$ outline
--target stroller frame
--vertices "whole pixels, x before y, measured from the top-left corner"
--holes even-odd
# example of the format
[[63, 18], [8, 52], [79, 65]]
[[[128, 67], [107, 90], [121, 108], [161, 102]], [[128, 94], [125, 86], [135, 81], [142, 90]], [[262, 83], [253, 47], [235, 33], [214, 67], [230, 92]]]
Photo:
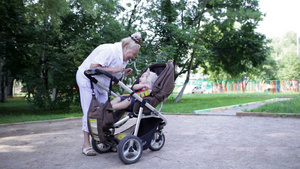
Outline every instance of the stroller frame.
[[[121, 112], [121, 114], [117, 115], [117, 119], [115, 119], [115, 123], [113, 125], [111, 135], [113, 135], [115, 129], [120, 127], [127, 122], [130, 118], [137, 117], [134, 130], [133, 135], [128, 135], [123, 138], [119, 141], [118, 139], [109, 139], [114, 142], [115, 146], [114, 148], [113, 144], [103, 142], [92, 139], [92, 143], [93, 147], [97, 152], [102, 153], [108, 152], [110, 150], [116, 151], [116, 147], [119, 155], [121, 161], [126, 164], [131, 164], [137, 162], [140, 158], [142, 154], [142, 151], [148, 148], [153, 151], [157, 151], [161, 149], [164, 145], [165, 141], [165, 137], [162, 130], [167, 123], [166, 118], [162, 115], [160, 111], [163, 105], [163, 101], [160, 102], [160, 106], [159, 111], [144, 99], [135, 93], [132, 89], [127, 86], [121, 81], [109, 73], [101, 69], [87, 69], [84, 73], [92, 82], [102, 88], [116, 98], [118, 95], [112, 91], [107, 87], [98, 82], [99, 81], [92, 76], [97, 75], [104, 75], [108, 77], [116, 84], [117, 84], [126, 91], [140, 103], [138, 113], [130, 111], [128, 115], [121, 119], [120, 118], [126, 111]], [[144, 119], [155, 119], [157, 124], [154, 124], [155, 128], [151, 129], [150, 136], [151, 142], [143, 143], [140, 137], [138, 137], [141, 125], [141, 121]], [[143, 113], [145, 107], [149, 109], [151, 113]], [[99, 148], [96, 144], [102, 144]], [[166, 63], [170, 65], [174, 66], [170, 63]]]

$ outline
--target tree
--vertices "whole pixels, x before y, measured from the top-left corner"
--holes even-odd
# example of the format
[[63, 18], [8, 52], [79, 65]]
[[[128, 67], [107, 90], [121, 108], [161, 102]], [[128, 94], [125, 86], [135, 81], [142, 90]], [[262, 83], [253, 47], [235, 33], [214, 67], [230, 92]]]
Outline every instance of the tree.
[[281, 79], [300, 79], [300, 62], [299, 55], [298, 57], [294, 51], [293, 52], [289, 52], [285, 54], [283, 58], [280, 61], [280, 66], [279, 73], [280, 71], [279, 77], [280, 75]]
[[78, 67], [81, 63], [95, 47], [102, 43], [111, 43], [120, 40], [120, 33], [123, 28], [117, 20], [116, 18], [122, 9], [118, 4], [118, 1], [94, 0], [85, 1], [79, 0], [69, 1], [70, 8], [66, 12], [59, 15], [57, 27], [56, 26], [57, 22], [51, 23], [55, 29], [53, 29], [54, 34], [51, 36], [51, 40], [47, 47], [51, 52], [46, 56], [45, 63], [45, 82], [46, 82], [39, 91], [35, 92], [34, 102], [40, 100], [41, 102], [37, 104], [47, 108], [68, 108], [72, 102], [74, 96], [78, 95], [78, 91], [73, 89], [76, 85], [75, 75]]
[[275, 49], [272, 53], [272, 57], [276, 60], [279, 66], [278, 71], [278, 75], [279, 79], [300, 79], [300, 61], [299, 57], [296, 52], [297, 46], [297, 36], [296, 32], [287, 32], [283, 37], [279, 38], [275, 38], [271, 39], [273, 40], [271, 44], [270, 45]]
[[[178, 67], [179, 71], [175, 73], [175, 79], [182, 74], [187, 73], [185, 84], [188, 83], [190, 72], [200, 66], [204, 69], [204, 74], [208, 71], [222, 70], [233, 76], [259, 65], [265, 60], [267, 52], [266, 41], [264, 36], [254, 31], [259, 21], [261, 21], [263, 16], [258, 7], [258, 1], [254, 0], [250, 1], [240, 0], [231, 1], [219, 0], [214, 0], [190, 1], [182, 0], [175, 2], [168, 0], [156, 0], [147, 7], [147, 17], [143, 20], [149, 20], [147, 31], [152, 32], [152, 42], [159, 58], [161, 58], [165, 61], [172, 60], [174, 65]], [[186, 86], [184, 86], [174, 102], [179, 101]]]
[[[52, 85], [51, 66], [53, 62], [60, 54], [58, 51], [57, 41], [59, 33], [59, 26], [61, 22], [60, 17], [64, 15], [69, 12], [68, 7], [68, 3], [63, 0], [55, 1], [47, 0], [31, 1], [27, 0], [29, 1], [25, 1], [26, 7], [26, 12], [27, 22], [31, 27], [32, 34], [33, 40], [28, 42], [30, 50], [29, 54], [30, 56], [30, 62], [24, 72], [26, 72], [23, 79], [27, 88], [28, 94], [28, 100], [31, 101], [40, 108], [51, 108], [64, 107], [59, 103], [63, 102], [53, 102], [56, 100], [51, 98], [51, 95], [56, 93], [56, 87]], [[63, 103], [70, 102], [69, 99], [64, 99]], [[34, 99], [30, 98], [31, 94], [33, 95]]]
[[[64, 62], [65, 64], [61, 66], [54, 65], [52, 66], [58, 67], [63, 70], [56, 71], [57, 75], [52, 77], [60, 78], [60, 83], [63, 85], [69, 84], [67, 88], [72, 88], [68, 91], [73, 97], [73, 94], [76, 98], [80, 97], [78, 91], [72, 90], [73, 87], [77, 86], [75, 76], [78, 67], [89, 54], [99, 45], [105, 43], [113, 43], [121, 40], [120, 37], [124, 37], [128, 35], [126, 31], [124, 31], [125, 27], [117, 21], [117, 17], [123, 9], [122, 7], [118, 5], [117, 1], [98, 1], [93, 5], [98, 7], [90, 12], [90, 8], [86, 9], [85, 5], [86, 1], [75, 1], [71, 5], [72, 11], [76, 11], [62, 17], [62, 23], [60, 26], [60, 36], [59, 43], [61, 50], [63, 62], [56, 62], [60, 64]], [[68, 71], [69, 78], [65, 78], [64, 73]], [[69, 58], [67, 61], [65, 58]], [[56, 83], [59, 80], [55, 80]]]
[[28, 35], [29, 35], [28, 30], [28, 26], [25, 21], [24, 12], [25, 14], [25, 8], [23, 2], [18, 0], [12, 0], [10, 1], [1, 1], [0, 4], [1, 13], [0, 16], [1, 23], [0, 30], [1, 31], [0, 36], [0, 56], [1, 54], [0, 61], [0, 102], [6, 102], [8, 94], [12, 94], [12, 84], [14, 79], [20, 80], [22, 75], [22, 68], [24, 68], [26, 64], [26, 59], [28, 58], [27, 51], [27, 47], [26, 40], [30, 39]]
[[[28, 94], [28, 100], [31, 101], [40, 108], [54, 109], [59, 108], [68, 108], [74, 97], [74, 92], [73, 87], [76, 87], [75, 75], [78, 67], [88, 54], [97, 46], [102, 43], [119, 41], [123, 36], [122, 32], [127, 35], [124, 31], [124, 27], [118, 22], [117, 17], [124, 8], [120, 6], [117, 0], [112, 1], [100, 0], [73, 0], [69, 1], [63, 0], [54, 1], [50, 0], [41, 0], [37, 1], [29, 0], [24, 1], [19, 1], [1, 2], [1, 7], [4, 11], [3, 16], [1, 12], [1, 21], [6, 24], [1, 25], [1, 47], [5, 50], [2, 50], [1, 65], [1, 69], [4, 73], [6, 78], [11, 76], [13, 80], [18, 78], [24, 81]], [[0, 80], [4, 83], [8, 82]], [[32, 100], [29, 96], [33, 96]]]
[[[21, 8], [19, 17], [8, 15], [7, 23], [11, 24], [9, 19], [18, 18], [23, 20], [14, 22], [17, 27], [20, 22], [26, 26], [18, 27], [22, 31], [15, 31], [14, 27], [7, 28], [1, 25], [5, 30], [7, 37], [2, 41], [6, 50], [9, 43], [13, 52], [22, 51], [14, 55], [3, 54], [2, 63], [8, 66], [8, 57], [12, 64], [21, 61], [20, 69], [10, 67], [10, 73], [19, 71], [14, 78], [18, 77], [25, 82], [29, 95], [33, 94], [35, 104], [42, 108], [56, 108], [67, 107], [72, 101], [76, 84], [74, 77], [78, 66], [94, 48], [103, 43], [110, 43], [118, 41], [136, 30], [143, 32], [144, 41], [139, 56], [136, 60], [139, 64], [140, 69], [156, 62], [172, 62], [179, 69], [175, 73], [175, 78], [187, 72], [186, 85], [188, 81], [190, 73], [201, 66], [205, 72], [218, 72], [223, 71], [231, 76], [237, 75], [259, 66], [264, 61], [266, 56], [265, 37], [253, 31], [261, 19], [262, 15], [258, 8], [258, 2], [254, 0], [249, 1], [243, 0], [226, 1], [222, 0], [201, 0], [195, 1], [181, 0], [177, 1], [165, 0], [145, 1], [135, 0], [132, 10], [126, 13], [125, 17], [117, 19], [125, 8], [120, 6], [117, 0], [110, 1], [102, 0], [60, 0], [56, 1], [48, 0], [27, 0], [15, 6], [15, 9]], [[175, 101], [179, 101], [183, 93], [184, 87]], [[9, 42], [9, 36], [16, 38]], [[15, 33], [13, 36], [7, 32]]]

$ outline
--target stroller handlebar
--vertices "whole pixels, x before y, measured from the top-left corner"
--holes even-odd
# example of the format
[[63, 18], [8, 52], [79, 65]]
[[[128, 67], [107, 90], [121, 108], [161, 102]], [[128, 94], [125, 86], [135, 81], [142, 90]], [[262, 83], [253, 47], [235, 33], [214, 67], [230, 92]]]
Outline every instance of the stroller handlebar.
[[90, 79], [92, 79], [92, 75], [100, 75], [102, 74], [108, 77], [117, 84], [119, 83], [119, 79], [114, 76], [108, 72], [102, 69], [88, 69], [84, 71], [84, 74]]

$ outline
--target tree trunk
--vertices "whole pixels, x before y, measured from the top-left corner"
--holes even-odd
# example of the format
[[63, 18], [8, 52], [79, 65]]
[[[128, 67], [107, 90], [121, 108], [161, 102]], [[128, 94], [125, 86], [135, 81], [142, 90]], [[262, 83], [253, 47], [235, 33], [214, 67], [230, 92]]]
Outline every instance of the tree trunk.
[[14, 83], [12, 82], [14, 82], [14, 78], [10, 77], [7, 77], [7, 95], [9, 96], [13, 96], [14, 93], [13, 92]]
[[127, 31], [129, 32], [132, 26], [133, 21], [134, 22], [133, 18], [137, 11], [137, 8], [139, 4], [141, 1], [141, 0], [137, 1], [136, 0], [136, 4], [134, 6], [133, 10], [132, 10], [130, 18], [129, 18], [126, 30]]
[[[244, 78], [248, 76], [243, 76], [242, 74], [241, 81], [242, 85], [242, 89], [243, 93], [245, 92], [247, 84], [248, 84], [249, 80], [249, 77], [248, 79]], [[244, 79], [245, 79], [245, 80], [244, 81]]]
[[1, 63], [0, 68], [1, 68], [0, 75], [0, 102], [4, 102], [3, 103], [7, 101], [7, 77], [6, 62], [6, 58], [4, 57]]
[[243, 80], [241, 83], [242, 83], [242, 92], [244, 93], [245, 92], [245, 88]]
[[[176, 103], [180, 100], [183, 95], [185, 88], [189, 81], [190, 73], [193, 63], [192, 65], [196, 52], [196, 48], [193, 48], [193, 53], [192, 51], [191, 59], [189, 64], [188, 73], [186, 79], [182, 88], [180, 92], [174, 101]], [[200, 29], [201, 24], [200, 23], [202, 19], [203, 13], [204, 15], [205, 10], [201, 10], [203, 11], [198, 13], [198, 17], [195, 18], [194, 22], [198, 23], [198, 27], [197, 30], [201, 30]], [[198, 35], [194, 43], [194, 46], [196, 43], [197, 45], [200, 40], [200, 35]], [[206, 6], [208, 0], [205, 0], [204, 2], [204, 6]]]
[[226, 94], [228, 91], [227, 85], [228, 81], [228, 78], [226, 78], [225, 83], [225, 88]]
[[56, 88], [53, 88], [52, 91], [52, 98], [51, 99], [53, 103], [56, 99], [57, 93], [57, 92]]
[[[196, 50], [197, 49], [193, 49], [193, 51], [189, 65], [187, 76], [183, 86], [180, 92], [174, 101], [176, 103], [180, 100], [183, 95], [185, 88], [189, 81], [190, 74], [192, 67], [193, 60], [195, 56]], [[199, 39], [197, 39], [195, 43], [196, 45]]]
[[245, 86], [243, 78], [244, 79], [243, 75], [241, 78], [242, 87], [242, 91], [244, 94], [245, 90]]
[[183, 95], [185, 89], [187, 84], [188, 84], [189, 78], [186, 78], [186, 79], [182, 88], [180, 92], [174, 101], [176, 103], [180, 100]]
[[180, 92], [174, 101], [176, 103], [180, 100], [183, 95], [185, 88], [189, 81], [190, 73], [192, 67], [192, 63], [194, 58], [195, 52], [195, 50], [194, 50], [191, 58], [188, 71], [186, 79], [182, 88]]

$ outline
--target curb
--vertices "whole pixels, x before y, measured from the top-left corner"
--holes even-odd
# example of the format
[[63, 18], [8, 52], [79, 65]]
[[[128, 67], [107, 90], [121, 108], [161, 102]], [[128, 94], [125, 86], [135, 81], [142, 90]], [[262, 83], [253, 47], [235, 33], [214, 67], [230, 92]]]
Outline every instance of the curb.
[[274, 113], [258, 112], [236, 112], [236, 116], [253, 116], [268, 117], [293, 117], [300, 118], [300, 114], [296, 113]]
[[75, 120], [83, 118], [81, 117], [74, 117], [72, 118], [68, 118], [58, 119], [46, 120], [34, 121], [30, 121], [22, 122], [12, 123], [0, 124], [0, 127], [4, 126], [17, 125], [28, 124], [41, 123], [45, 123], [50, 122], [48, 123], [60, 121]]
[[[259, 103], [264, 103], [273, 102], [279, 100], [278, 98], [274, 98], [276, 99], [271, 99], [263, 101], [253, 102], [241, 104], [239, 104], [228, 106], [213, 108], [208, 109], [196, 110], [195, 109], [194, 114], [199, 114], [208, 112], [212, 112], [222, 110], [231, 109], [229, 108], [239, 107], [246, 106]], [[290, 98], [286, 99], [287, 100]]]

